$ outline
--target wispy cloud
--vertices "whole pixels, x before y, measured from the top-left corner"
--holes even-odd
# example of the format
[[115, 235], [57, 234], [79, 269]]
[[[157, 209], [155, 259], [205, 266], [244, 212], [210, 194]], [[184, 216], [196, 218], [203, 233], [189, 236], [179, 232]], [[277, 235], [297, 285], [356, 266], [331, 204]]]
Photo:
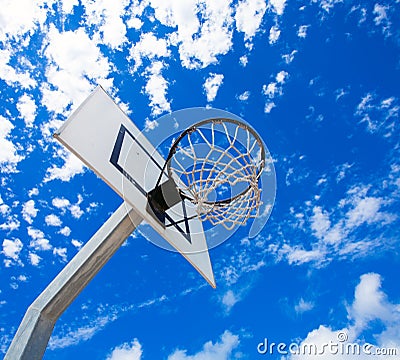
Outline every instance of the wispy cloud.
[[268, 84], [263, 85], [262, 90], [262, 94], [266, 97], [266, 101], [264, 111], [265, 113], [269, 113], [276, 105], [274, 99], [283, 95], [283, 87], [289, 75], [286, 71], [282, 70], [283, 71], [278, 72], [275, 77], [275, 81], [273, 81]]
[[[349, 178], [355, 167], [346, 163], [341, 166], [336, 166], [334, 171], [315, 180], [315, 195], [303, 203], [291, 207], [284, 221], [285, 226], [276, 230], [275, 244], [269, 244], [269, 251], [277, 261], [285, 260], [290, 264], [297, 265], [308, 264], [314, 267], [326, 266], [334, 260], [354, 259], [360, 257], [367, 257], [378, 252], [390, 251], [398, 241], [398, 223], [399, 219], [397, 209], [400, 198], [397, 182], [398, 174], [392, 172], [374, 180], [369, 184], [357, 183], [353, 185], [346, 184], [341, 196], [335, 191], [334, 201], [331, 196], [335, 190], [344, 186], [343, 177]], [[307, 172], [307, 167], [302, 167], [302, 173]], [[288, 186], [298, 186], [294, 183]], [[279, 241], [279, 237], [285, 240]], [[299, 183], [304, 183], [303, 179]]]
[[52, 350], [71, 346], [76, 345], [83, 341], [91, 339], [95, 334], [106, 326], [110, 322], [115, 320], [116, 316], [112, 313], [105, 316], [98, 317], [91, 321], [87, 325], [80, 327], [76, 329], [68, 329], [64, 335], [53, 334], [49, 341], [48, 347]]
[[356, 109], [355, 114], [356, 117], [361, 119], [359, 123], [365, 123], [368, 132], [381, 134], [384, 138], [389, 138], [396, 132], [400, 111], [400, 107], [398, 99], [394, 97], [383, 98], [370, 91], [361, 100]]
[[[49, 347], [51, 350], [72, 346], [88, 340], [92, 338], [109, 324], [115, 321], [126, 313], [129, 312], [146, 307], [155, 306], [169, 300], [168, 296], [162, 295], [162, 296], [149, 299], [137, 304], [132, 304], [128, 306], [122, 305], [107, 306], [105, 307], [99, 306], [96, 311], [99, 315], [95, 316], [89, 320], [85, 319], [85, 325], [82, 326], [79, 324], [74, 327], [70, 325], [62, 327], [59, 331], [54, 333], [50, 339], [49, 343]], [[62, 253], [57, 255], [62, 256]]]
[[374, 22], [376, 26], [381, 27], [382, 27], [382, 31], [385, 36], [390, 36], [391, 34], [391, 23], [388, 16], [389, 6], [382, 5], [378, 3], [377, 2], [374, 6], [373, 15], [374, 13]]
[[310, 301], [307, 301], [302, 298], [301, 297], [299, 301], [294, 307], [294, 309], [297, 314], [301, 314], [305, 312], [311, 311], [315, 306], [314, 302]]

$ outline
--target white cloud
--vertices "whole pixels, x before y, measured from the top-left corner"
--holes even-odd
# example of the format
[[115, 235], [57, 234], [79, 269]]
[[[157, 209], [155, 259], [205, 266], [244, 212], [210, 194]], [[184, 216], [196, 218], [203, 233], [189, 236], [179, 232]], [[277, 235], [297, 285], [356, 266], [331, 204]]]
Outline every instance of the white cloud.
[[81, 4], [85, 7], [86, 19], [87, 25], [92, 25], [96, 26], [102, 37], [102, 41], [107, 45], [113, 49], [120, 49], [123, 44], [127, 41], [126, 34], [126, 26], [122, 18], [126, 13], [126, 9], [129, 4], [129, 0], [114, 1], [106, 0], [99, 0], [93, 1], [87, 0], [83, 0]]
[[206, 93], [208, 103], [214, 101], [220, 86], [222, 85], [224, 77], [224, 75], [220, 74], [210, 73], [209, 77], [206, 80], [203, 86], [204, 89]]
[[[347, 192], [345, 197], [339, 200], [336, 206], [330, 206], [328, 211], [319, 205], [312, 206], [312, 202], [306, 202], [306, 211], [308, 215], [305, 219], [303, 214], [301, 227], [297, 215], [299, 211], [292, 210], [293, 223], [288, 222], [288, 228], [294, 226], [303, 234], [314, 235], [316, 241], [310, 238], [311, 242], [307, 247], [297, 243], [293, 244], [285, 242], [278, 248], [270, 248], [279, 261], [283, 258], [291, 264], [298, 265], [311, 262], [316, 267], [324, 266], [336, 258], [342, 259], [368, 256], [372, 252], [379, 249], [386, 250], [390, 241], [385, 234], [385, 230], [388, 224], [392, 224], [398, 219], [398, 215], [393, 210], [392, 200], [382, 197], [369, 195], [371, 186], [358, 185], [350, 188]], [[314, 201], [320, 201], [320, 197], [316, 197]], [[373, 235], [377, 232], [383, 235]], [[366, 229], [367, 233], [360, 233]]]
[[37, 250], [43, 251], [52, 249], [52, 245], [50, 244], [49, 240], [45, 239], [44, 234], [43, 232], [39, 230], [32, 227], [28, 227], [27, 230], [28, 234], [31, 239], [30, 244], [29, 246], [34, 249]]
[[145, 86], [145, 93], [149, 96], [150, 100], [150, 106], [152, 110], [152, 115], [154, 116], [162, 114], [163, 112], [167, 112], [171, 111], [170, 104], [166, 97], [168, 87], [168, 83], [166, 79], [162, 76], [161, 72], [163, 68], [163, 63], [159, 61], [155, 61], [146, 70], [148, 78], [147, 82]]
[[143, 13], [144, 10], [149, 6], [149, 2], [147, 1], [138, 0], [134, 0], [131, 4], [128, 9], [128, 13], [126, 15], [126, 24], [128, 28], [133, 28], [137, 30], [139, 30], [143, 25], [143, 21], [140, 19], [144, 18]]
[[6, 215], [10, 213], [10, 207], [6, 204], [4, 202], [0, 194], [0, 212], [2, 215]]
[[70, 201], [68, 199], [62, 198], [56, 198], [52, 199], [52, 205], [59, 209], [64, 209], [69, 207], [70, 205]]
[[238, 96], [238, 99], [241, 101], [247, 101], [249, 99], [250, 95], [250, 91], [246, 91], [244, 92]]
[[143, 26], [143, 22], [138, 18], [136, 17], [132, 17], [126, 21], [126, 24], [128, 28], [133, 28], [137, 30], [138, 30]]
[[136, 72], [138, 68], [142, 65], [142, 58], [146, 58], [151, 60], [156, 59], [160, 59], [165, 58], [170, 56], [170, 52], [168, 48], [169, 45], [166, 39], [161, 38], [157, 38], [153, 33], [146, 33], [142, 34], [139, 41], [131, 47], [130, 52], [130, 58], [134, 60], [134, 65], [133, 72]]
[[155, 11], [155, 16], [163, 25], [171, 27], [177, 27], [179, 33], [178, 38], [189, 38], [198, 31], [200, 24], [197, 15], [197, 0], [188, 0], [184, 2], [179, 2], [171, 0], [151, 0], [150, 3]]
[[29, 197], [36, 196], [39, 194], [39, 189], [37, 188], [31, 188], [33, 189], [29, 190], [28, 195]]
[[311, 218], [311, 228], [317, 238], [322, 239], [327, 233], [327, 232], [331, 226], [331, 223], [329, 219], [329, 214], [325, 211], [323, 211], [321, 207], [317, 206], [316, 205], [313, 209], [313, 215]]
[[268, 0], [268, 7], [278, 15], [280, 16], [283, 14], [286, 3], [286, 0]]
[[[361, 331], [366, 328], [367, 324], [371, 321], [378, 319], [382, 320], [385, 323], [389, 323], [396, 318], [395, 313], [395, 307], [388, 302], [386, 294], [381, 289], [381, 278], [379, 274], [373, 273], [369, 273], [361, 276], [360, 281], [355, 290], [354, 301], [352, 305], [349, 309], [349, 314], [354, 321], [354, 326], [357, 332]], [[397, 315], [397, 320], [400, 326], [400, 311]]]
[[360, 198], [357, 196], [355, 196], [352, 201], [354, 207], [347, 212], [347, 221], [346, 226], [350, 228], [357, 227], [365, 223], [370, 224], [378, 222], [383, 225], [392, 222], [396, 219], [395, 215], [380, 211], [381, 207], [384, 205], [384, 201], [382, 198], [372, 197], [365, 196]]
[[58, 216], [54, 214], [50, 214], [45, 217], [45, 221], [48, 226], [53, 226], [58, 227], [62, 225], [62, 222]]
[[236, 26], [237, 30], [244, 33], [244, 37], [245, 41], [251, 41], [252, 39], [259, 30], [262, 20], [266, 10], [266, 5], [264, 0], [241, 0], [236, 7], [236, 12], [235, 16]]
[[95, 41], [90, 38], [83, 28], [79, 28], [74, 31], [59, 32], [52, 24], [46, 38], [47, 45], [44, 52], [49, 61], [46, 71], [47, 80], [51, 87], [45, 84], [41, 87], [43, 98], [43, 104], [51, 111], [59, 113], [63, 112], [68, 104], [73, 103], [75, 106], [81, 103], [89, 94], [93, 87], [91, 79], [107, 88], [112, 85], [112, 79], [108, 79], [111, 67], [108, 61], [102, 54]]
[[36, 116], [37, 107], [35, 102], [31, 95], [24, 93], [19, 99], [17, 104], [17, 108], [27, 127], [32, 127]]
[[263, 96], [264, 94], [267, 98], [264, 110], [265, 113], [270, 113], [272, 109], [276, 106], [275, 102], [273, 101], [276, 97], [284, 95], [283, 94], [283, 86], [285, 83], [289, 75], [287, 72], [282, 70], [283, 71], [278, 72], [276, 76], [275, 77], [275, 81], [272, 82], [267, 85], [263, 85], [262, 90]]
[[71, 229], [67, 226], [65, 226], [61, 229], [60, 229], [59, 233], [67, 237], [71, 234]]
[[20, 223], [16, 215], [14, 215], [16, 214], [8, 216], [8, 217], [6, 222], [0, 225], [0, 229], [9, 232], [14, 231], [19, 229]]
[[85, 171], [85, 167], [83, 163], [80, 159], [70, 152], [61, 149], [58, 151], [58, 155], [65, 163], [60, 167], [53, 165], [47, 169], [45, 177], [43, 182], [47, 182], [58, 179], [59, 180], [69, 182], [76, 174], [81, 174]]
[[42, 258], [36, 254], [31, 252], [29, 252], [29, 254], [28, 258], [31, 264], [31, 265], [36, 266], [37, 266]]
[[19, 275], [17, 279], [18, 279], [18, 281], [22, 282], [26, 282], [28, 278], [24, 275]]
[[62, 3], [62, 11], [67, 14], [72, 14], [74, 6], [78, 6], [79, 4], [79, 0], [63, 0]]
[[298, 30], [297, 32], [297, 36], [301, 38], [306, 38], [307, 34], [307, 32], [309, 25], [301, 25]]
[[276, 81], [280, 84], [284, 84], [288, 76], [288, 73], [287, 72], [282, 70], [278, 73], [277, 73], [276, 77]]
[[[217, 56], [226, 54], [232, 47], [232, 27], [233, 21], [231, 4], [231, 0], [225, 0], [215, 1], [211, 0], [203, 1], [200, 7], [196, 0], [179, 1], [167, 0], [150, 0], [151, 5], [155, 11], [155, 16], [163, 25], [178, 29], [170, 38], [171, 43], [178, 47], [182, 66], [191, 69], [205, 68], [211, 64], [215, 64], [218, 60]], [[203, 20], [200, 25], [199, 17]]]
[[285, 64], [290, 64], [294, 59], [295, 54], [299, 51], [295, 50], [293, 50], [290, 54], [286, 54], [282, 55], [283, 60], [287, 63]]
[[272, 99], [283, 94], [283, 90], [282, 86], [285, 82], [289, 74], [285, 71], [280, 71], [276, 76], [275, 78], [276, 82], [272, 82], [267, 85], [263, 85], [263, 94]]
[[[60, 128], [64, 122], [64, 121], [55, 118], [41, 125], [40, 128], [43, 138], [49, 142], [53, 139], [53, 136], [54, 132]], [[44, 148], [45, 147], [42, 140], [39, 140], [39, 144], [40, 142]], [[62, 149], [60, 149], [58, 153], [62, 154]], [[48, 146], [48, 144], [45, 145]]]
[[23, 204], [22, 213], [22, 215], [25, 221], [26, 221], [30, 224], [32, 224], [33, 220], [31, 219], [36, 217], [38, 212], [38, 209], [35, 208], [35, 202], [34, 200], [30, 200]]
[[8, 120], [4, 117], [0, 115], [0, 170], [4, 172], [16, 172], [17, 164], [25, 158], [17, 153], [18, 148], [9, 138], [11, 132], [14, 128], [14, 125]]
[[233, 351], [239, 344], [239, 337], [235, 335], [228, 331], [226, 331], [222, 334], [220, 342], [215, 343], [215, 344], [210, 341], [204, 344], [203, 349], [199, 352], [193, 355], [187, 355], [187, 350], [176, 350], [173, 354], [169, 355], [168, 360], [227, 360], [232, 358], [231, 356]]
[[[25, 70], [21, 70], [17, 71], [19, 69], [15, 66], [10, 65], [11, 58], [13, 54], [10, 50], [6, 49], [0, 49], [0, 79], [2, 79], [8, 84], [6, 85], [13, 86], [16, 82], [20, 86], [25, 89], [34, 87], [37, 83], [30, 76], [29, 71]], [[1, 25], [0, 27], [0, 35], [1, 33]]]
[[[322, 325], [308, 333], [307, 337], [301, 342], [301, 346], [305, 344], [313, 344], [321, 351], [325, 343], [326, 344], [334, 343], [338, 344], [343, 343], [346, 350], [346, 345], [353, 344], [359, 344], [361, 348], [360, 354], [352, 356], [339, 351], [335, 354], [326, 351], [324, 355], [311, 355], [307, 353], [304, 355], [292, 355], [289, 359], [350, 359], [369, 359], [372, 357], [361, 350], [366, 343], [364, 339], [364, 331], [373, 332], [370, 342], [374, 347], [387, 348], [400, 348], [400, 334], [398, 330], [400, 327], [400, 304], [394, 304], [389, 301], [386, 294], [381, 289], [381, 278], [379, 274], [373, 273], [369, 273], [361, 276], [360, 281], [355, 289], [353, 304], [347, 308], [348, 322], [344, 328], [335, 330], [331, 327]], [[380, 326], [373, 328], [369, 326], [372, 321], [379, 322]], [[339, 340], [347, 338], [344, 342]], [[373, 346], [370, 352], [374, 352]], [[340, 349], [339, 345], [336, 349]]]
[[286, 244], [281, 248], [281, 253], [286, 255], [288, 260], [289, 264], [299, 265], [310, 262], [314, 262], [318, 264], [324, 261], [326, 254], [324, 248], [315, 248], [307, 250], [300, 246], [291, 246]]
[[270, 101], [267, 101], [264, 108], [264, 112], [267, 114], [269, 114], [275, 106], [276, 106], [274, 102]]
[[279, 90], [278, 89], [276, 82], [272, 82], [267, 85], [263, 85], [263, 94], [269, 97], [270, 98], [274, 98], [276, 93], [278, 93]]
[[71, 214], [74, 218], [79, 219], [84, 213], [80, 206], [83, 200], [82, 196], [78, 193], [78, 200], [75, 204], [71, 204], [70, 200], [63, 198], [59, 198], [57, 197], [52, 199], [52, 205], [57, 208], [61, 210], [62, 210], [63, 215], [67, 209], [68, 210], [69, 210]]
[[79, 240], [72, 239], [71, 242], [71, 244], [77, 248], [79, 250], [80, 250], [83, 244], [83, 242], [81, 241], [77, 241]]
[[69, 208], [70, 211], [72, 216], [77, 219], [79, 219], [84, 213], [84, 212], [77, 203], [73, 205], [72, 204]]
[[27, 33], [31, 33], [38, 27], [43, 25], [47, 17], [47, 9], [50, 8], [53, 1], [39, 0], [35, 1], [25, 0], [19, 0], [18, 2], [11, 0], [2, 0], [0, 4], [2, 11], [6, 11], [7, 16], [1, 16], [0, 37], [0, 41], [4, 41], [10, 38], [17, 38]]
[[269, 42], [271, 45], [275, 43], [276, 43], [280, 36], [281, 32], [278, 25], [276, 24], [270, 28], [269, 38]]
[[53, 255], [59, 256], [61, 258], [62, 262], [67, 262], [67, 249], [65, 248], [53, 248]]
[[[59, 114], [63, 113], [72, 100], [72, 99], [67, 96], [63, 91], [59, 89], [55, 89], [47, 83], [42, 83], [40, 88], [42, 97], [41, 102], [48, 110]], [[61, 123], [58, 119], [57, 121]]]
[[328, 13], [329, 13], [331, 9], [335, 6], [335, 4], [339, 3], [343, 3], [343, 0], [311, 0], [315, 3], [318, 3], [320, 7]]
[[14, 261], [18, 261], [19, 259], [19, 254], [23, 247], [21, 240], [17, 239], [14, 240], [4, 239], [2, 245], [3, 249], [2, 251], [5, 256], [10, 258], [14, 260]]
[[377, 3], [374, 5], [374, 9], [373, 12], [375, 16], [374, 21], [377, 27], [378, 26], [382, 26], [382, 32], [387, 36], [391, 35], [390, 29], [391, 25], [391, 23], [389, 20], [387, 12], [388, 12], [389, 8], [389, 6], [385, 6]]
[[240, 57], [239, 62], [241, 66], [246, 67], [246, 66], [248, 63], [248, 57], [245, 55], [244, 55]]
[[142, 349], [141, 345], [137, 339], [134, 339], [134, 341], [130, 343], [125, 343], [115, 348], [112, 352], [107, 358], [107, 360], [140, 360], [142, 356]]
[[145, 122], [145, 131], [147, 132], [155, 129], [159, 124], [157, 120], [152, 120], [146, 119]]

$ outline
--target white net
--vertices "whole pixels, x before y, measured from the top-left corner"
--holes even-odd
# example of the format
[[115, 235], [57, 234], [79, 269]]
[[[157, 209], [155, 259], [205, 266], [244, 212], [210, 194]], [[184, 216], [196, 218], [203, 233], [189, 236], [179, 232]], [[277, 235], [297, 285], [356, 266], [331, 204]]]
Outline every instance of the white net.
[[208, 220], [213, 225], [223, 225], [226, 229], [231, 230], [237, 225], [242, 225], [250, 218], [257, 216], [259, 207], [261, 203], [260, 196], [259, 179], [264, 166], [265, 159], [263, 143], [257, 134], [245, 124], [228, 119], [214, 119], [196, 125], [186, 131], [173, 146], [172, 150], [173, 154], [170, 158], [168, 164], [168, 172], [174, 180], [181, 195], [196, 205], [197, 213], [201, 220]]

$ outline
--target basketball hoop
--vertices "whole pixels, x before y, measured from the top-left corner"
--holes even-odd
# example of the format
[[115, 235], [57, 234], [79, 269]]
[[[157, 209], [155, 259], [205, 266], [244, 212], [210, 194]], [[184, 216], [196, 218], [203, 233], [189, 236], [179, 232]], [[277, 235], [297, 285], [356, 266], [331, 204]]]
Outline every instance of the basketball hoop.
[[[248, 219], [257, 217], [259, 208], [261, 191], [259, 180], [265, 165], [265, 148], [260, 136], [246, 124], [237, 120], [226, 118], [213, 118], [196, 123], [181, 133], [172, 145], [155, 189], [149, 193], [149, 200], [152, 208], [159, 212], [165, 211], [179, 201], [186, 199], [195, 205], [198, 217], [203, 221], [208, 221], [213, 225], [221, 225], [230, 230], [239, 225], [244, 225]], [[166, 170], [170, 179], [165, 183], [160, 185], [161, 179]]]

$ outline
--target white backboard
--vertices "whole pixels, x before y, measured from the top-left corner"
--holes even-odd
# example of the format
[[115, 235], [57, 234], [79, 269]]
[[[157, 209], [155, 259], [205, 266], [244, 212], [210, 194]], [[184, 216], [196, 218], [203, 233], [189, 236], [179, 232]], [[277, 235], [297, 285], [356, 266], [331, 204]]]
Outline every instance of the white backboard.
[[[165, 161], [146, 137], [135, 125], [101, 87], [97, 87], [78, 109], [72, 114], [54, 136], [68, 149], [77, 156], [90, 168], [122, 197], [159, 234], [174, 248], [182, 254], [215, 289], [215, 281], [202, 224], [197, 217], [177, 223], [182, 217], [187, 219], [196, 212], [187, 200], [179, 203], [168, 210], [166, 214], [166, 222], [168, 226], [164, 226], [147, 211], [147, 193], [154, 188]], [[162, 180], [167, 180], [165, 173]]]

